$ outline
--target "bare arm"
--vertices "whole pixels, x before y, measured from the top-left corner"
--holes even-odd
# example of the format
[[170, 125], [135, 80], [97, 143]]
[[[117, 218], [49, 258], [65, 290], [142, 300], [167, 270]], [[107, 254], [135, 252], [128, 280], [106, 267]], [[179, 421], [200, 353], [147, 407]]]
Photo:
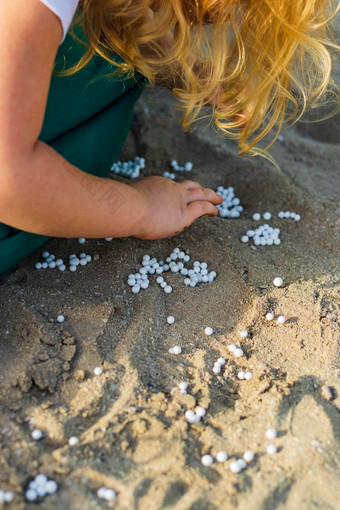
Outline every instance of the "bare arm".
[[180, 231], [202, 215], [216, 215], [214, 204], [220, 203], [220, 197], [210, 190], [202, 190], [198, 184], [189, 182], [178, 184], [163, 178], [157, 177], [145, 179], [131, 186], [88, 175], [69, 163], [51, 147], [38, 140], [42, 125], [54, 60], [62, 34], [61, 24], [57, 17], [37, 0], [13, 0], [0, 3], [0, 47], [7, 49], [0, 63], [0, 221], [21, 229], [40, 234], [67, 237], [118, 237], [131, 235], [150, 239], [168, 236]]

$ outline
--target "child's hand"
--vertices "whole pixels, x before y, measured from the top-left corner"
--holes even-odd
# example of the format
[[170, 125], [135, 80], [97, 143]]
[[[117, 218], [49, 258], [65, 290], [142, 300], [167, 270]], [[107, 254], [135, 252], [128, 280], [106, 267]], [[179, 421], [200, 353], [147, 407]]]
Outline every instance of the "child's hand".
[[167, 178], [161, 177], [149, 177], [131, 185], [132, 187], [141, 194], [145, 201], [146, 207], [145, 206], [146, 215], [141, 220], [136, 232], [135, 237], [145, 239], [158, 239], [174, 235], [180, 232], [189, 226], [197, 219], [203, 216], [216, 216], [218, 212], [215, 206], [222, 203], [222, 197], [210, 189], [201, 187], [199, 183], [191, 181], [186, 181], [177, 183]]

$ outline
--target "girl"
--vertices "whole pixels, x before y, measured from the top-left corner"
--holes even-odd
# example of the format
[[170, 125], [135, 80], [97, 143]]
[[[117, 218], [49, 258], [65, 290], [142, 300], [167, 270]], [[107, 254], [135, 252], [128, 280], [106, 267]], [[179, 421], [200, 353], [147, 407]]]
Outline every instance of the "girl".
[[[216, 193], [190, 181], [179, 183], [160, 177], [150, 177], [129, 185], [105, 179], [111, 165], [121, 149], [131, 122], [133, 106], [146, 83], [164, 83], [171, 87], [183, 110], [182, 124], [186, 130], [202, 116], [202, 107], [212, 104], [212, 115], [218, 130], [239, 140], [241, 153], [254, 152], [254, 147], [276, 125], [275, 141], [284, 121], [298, 119], [307, 107], [319, 105], [330, 87], [337, 90], [331, 79], [332, 54], [337, 48], [330, 30], [330, 23], [340, 8], [339, 3], [331, 0], [92, 0], [12, 0], [0, 3], [0, 44], [4, 51], [0, 64], [0, 252], [0, 272], [15, 264], [45, 241], [47, 236], [74, 237], [114, 237], [133, 236], [145, 239], [155, 239], [173, 235], [181, 231], [202, 215], [215, 216], [221, 199]], [[73, 18], [72, 34], [65, 35]]]

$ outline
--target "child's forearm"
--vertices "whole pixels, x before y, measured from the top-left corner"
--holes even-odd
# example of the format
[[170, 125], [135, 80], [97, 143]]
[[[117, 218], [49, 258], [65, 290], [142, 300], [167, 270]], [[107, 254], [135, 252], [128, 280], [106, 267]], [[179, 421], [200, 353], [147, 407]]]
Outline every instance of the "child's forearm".
[[19, 155], [1, 158], [2, 174], [0, 180], [2, 188], [6, 190], [2, 195], [2, 204], [0, 204], [0, 221], [22, 230], [44, 235], [62, 237], [114, 237], [137, 236], [143, 231], [148, 213], [148, 204], [143, 195], [132, 187], [115, 181], [86, 174], [71, 164], [49, 146], [41, 142], [37, 142], [33, 150], [27, 156]]

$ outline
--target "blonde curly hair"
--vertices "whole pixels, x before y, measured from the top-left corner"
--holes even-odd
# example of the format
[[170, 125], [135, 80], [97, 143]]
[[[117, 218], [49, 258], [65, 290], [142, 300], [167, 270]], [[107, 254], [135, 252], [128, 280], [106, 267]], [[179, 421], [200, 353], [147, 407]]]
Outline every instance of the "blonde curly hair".
[[[340, 9], [340, 0], [82, 0], [70, 34], [77, 38], [74, 29], [81, 24], [88, 41], [83, 57], [77, 64], [61, 74], [73, 74], [85, 66], [96, 53], [115, 65], [115, 73], [130, 77], [138, 70], [153, 85], [158, 82], [168, 82], [183, 112], [181, 124], [187, 130], [206, 115], [204, 106], [213, 105], [210, 117], [219, 131], [238, 140], [241, 154], [262, 154], [276, 139], [284, 123], [295, 123], [307, 109], [325, 105], [332, 95], [339, 106], [339, 89], [332, 79], [332, 71], [339, 47], [331, 24]], [[274, 127], [272, 139], [262, 148], [255, 147]], [[122, 58], [114, 59], [113, 52]]]

